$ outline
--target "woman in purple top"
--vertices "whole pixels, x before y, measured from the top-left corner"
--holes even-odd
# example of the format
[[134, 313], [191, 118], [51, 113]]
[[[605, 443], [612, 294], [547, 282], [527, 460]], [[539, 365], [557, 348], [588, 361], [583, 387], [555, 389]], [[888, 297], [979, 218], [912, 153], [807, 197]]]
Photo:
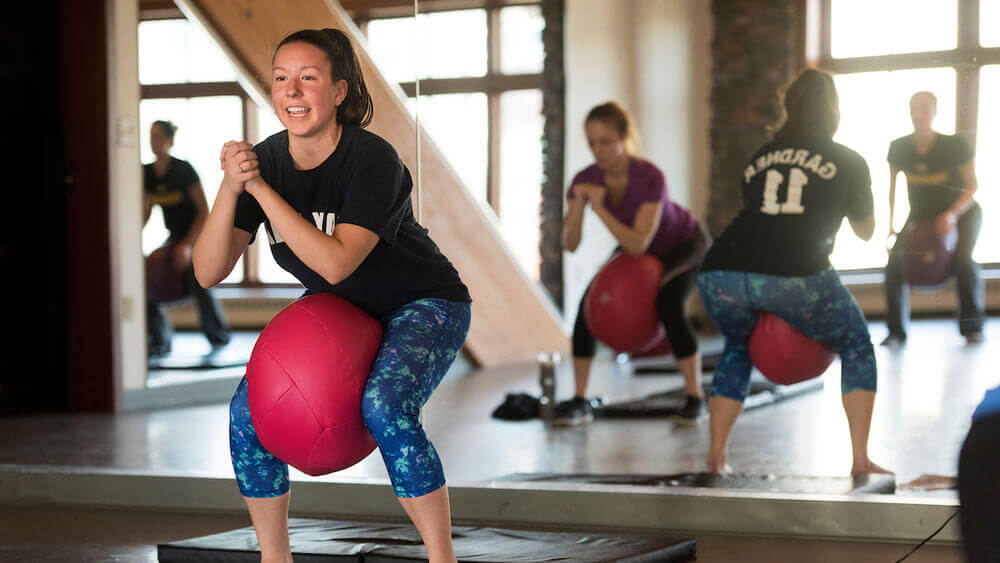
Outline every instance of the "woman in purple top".
[[[700, 380], [701, 362], [694, 331], [685, 314], [684, 302], [695, 284], [700, 263], [710, 243], [709, 237], [690, 212], [669, 199], [664, 175], [655, 165], [635, 155], [635, 131], [631, 116], [617, 103], [609, 102], [591, 109], [585, 121], [585, 133], [596, 162], [575, 175], [568, 193], [568, 211], [563, 228], [563, 245], [573, 253], [581, 241], [584, 210], [588, 205], [618, 241], [620, 250], [633, 255], [648, 253], [662, 260], [666, 266], [656, 302], [657, 312], [673, 348], [678, 366], [685, 379], [688, 397], [684, 409], [673, 419], [682, 423], [693, 424], [702, 418], [704, 398]], [[594, 417], [585, 395], [596, 341], [585, 323], [582, 300], [573, 332], [573, 352], [576, 389], [574, 399], [558, 404], [555, 422], [563, 424], [589, 422]]]

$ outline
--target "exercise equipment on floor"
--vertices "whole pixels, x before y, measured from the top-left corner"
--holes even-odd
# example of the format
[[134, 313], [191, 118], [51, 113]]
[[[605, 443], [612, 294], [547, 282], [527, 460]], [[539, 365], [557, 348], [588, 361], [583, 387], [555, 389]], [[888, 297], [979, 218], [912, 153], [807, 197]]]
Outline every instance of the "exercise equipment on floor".
[[590, 285], [584, 304], [584, 314], [587, 325], [594, 337], [618, 352], [643, 352], [658, 346], [666, 337], [656, 311], [656, 297], [664, 271], [663, 263], [654, 256], [647, 254], [633, 256], [620, 251], [602, 267]]
[[788, 385], [812, 379], [824, 373], [836, 356], [823, 344], [804, 335], [775, 314], [768, 312], [761, 312], [753, 329], [748, 343], [750, 356], [753, 363], [768, 379], [779, 384]]
[[[677, 414], [684, 406], [688, 394], [680, 383], [676, 388], [647, 395], [642, 397], [611, 402], [604, 397], [593, 397], [589, 399], [595, 417], [611, 419], [620, 418], [664, 418]], [[785, 400], [822, 389], [823, 383], [820, 378], [789, 385], [779, 385], [754, 373], [751, 379], [751, 386], [747, 397], [744, 402], [744, 410], [751, 410], [772, 405]], [[493, 418], [510, 421], [519, 421], [539, 419], [539, 399], [536, 395], [521, 393], [508, 393], [503, 402], [491, 412]], [[707, 397], [710, 391], [711, 375], [703, 378], [703, 388]]]
[[191, 295], [184, 283], [184, 269], [175, 265], [175, 245], [167, 244], [157, 249], [148, 256], [145, 261], [146, 267], [146, 284], [147, 298], [158, 303], [168, 303], [181, 300]]
[[[658, 535], [608, 534], [582, 534], [455, 526], [452, 535], [457, 561], [479, 563], [569, 561], [584, 563], [637, 561], [678, 562], [695, 561], [696, 540]], [[414, 561], [426, 561], [426, 551], [415, 527], [407, 524], [289, 519], [291, 551], [296, 561], [379, 563]], [[157, 556], [161, 563], [216, 561], [221, 563], [259, 560], [255, 535], [252, 526], [213, 535], [158, 545]]]
[[[652, 375], [675, 374], [680, 372], [675, 357], [664, 355], [640, 355], [630, 354], [628, 355], [619, 355], [617, 363], [626, 364], [634, 375]], [[698, 352], [701, 356], [703, 373], [711, 374], [717, 366], [724, 348], [724, 339], [719, 336], [711, 336], [707, 337], [701, 336], [699, 340], [699, 348]]]
[[362, 419], [361, 408], [362, 394], [382, 338], [381, 325], [350, 302], [331, 294], [321, 293], [303, 298], [287, 306], [270, 321], [257, 340], [247, 368], [249, 406], [254, 427], [261, 444], [279, 459], [310, 475], [320, 475], [348, 467], [365, 458], [376, 446]]
[[[655, 393], [639, 398], [613, 402], [592, 404], [595, 418], [643, 418], [668, 417], [677, 414], [684, 407], [687, 396], [686, 390], [682, 387], [668, 391]], [[778, 385], [755, 374], [751, 380], [750, 390], [744, 402], [744, 411], [768, 406], [803, 394], [820, 390], [823, 386], [821, 378], [790, 385]], [[703, 387], [706, 398], [709, 394], [711, 377], [705, 377]]]
[[951, 273], [951, 264], [958, 239], [957, 229], [952, 229], [943, 236], [938, 233], [934, 221], [919, 221], [907, 226], [900, 235], [902, 247], [900, 264], [903, 278], [910, 284], [917, 287], [930, 289], [937, 288], [946, 283]]

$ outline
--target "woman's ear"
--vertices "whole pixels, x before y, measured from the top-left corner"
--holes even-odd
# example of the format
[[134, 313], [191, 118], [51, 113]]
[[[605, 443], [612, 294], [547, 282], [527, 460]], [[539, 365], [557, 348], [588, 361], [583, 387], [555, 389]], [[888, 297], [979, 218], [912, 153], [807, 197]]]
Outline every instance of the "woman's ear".
[[348, 85], [345, 79], [340, 79], [335, 83], [336, 90], [335, 101], [335, 105], [339, 107], [347, 97], [348, 89]]

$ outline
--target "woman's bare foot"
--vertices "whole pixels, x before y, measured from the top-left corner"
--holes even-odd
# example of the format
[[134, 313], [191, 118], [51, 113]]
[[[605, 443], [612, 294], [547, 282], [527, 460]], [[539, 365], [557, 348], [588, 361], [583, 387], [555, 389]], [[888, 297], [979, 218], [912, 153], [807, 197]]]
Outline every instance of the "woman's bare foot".
[[706, 469], [708, 473], [723, 474], [728, 474], [733, 472], [732, 468], [726, 462], [725, 455], [717, 455], [709, 454], [706, 459]]
[[867, 474], [892, 474], [893, 471], [880, 467], [869, 459], [859, 461], [855, 461], [851, 472], [852, 476]]
[[957, 478], [949, 476], [925, 474], [913, 480], [900, 486], [901, 488], [908, 489], [929, 491], [953, 489], [957, 489]]

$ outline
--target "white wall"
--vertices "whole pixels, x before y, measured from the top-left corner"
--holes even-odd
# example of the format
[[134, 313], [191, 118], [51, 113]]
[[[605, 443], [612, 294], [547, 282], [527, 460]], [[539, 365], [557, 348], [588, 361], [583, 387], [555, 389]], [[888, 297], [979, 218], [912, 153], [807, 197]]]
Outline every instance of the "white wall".
[[110, 160], [111, 276], [113, 320], [117, 321], [113, 328], [115, 381], [125, 390], [144, 388], [146, 374], [144, 264], [140, 246], [142, 198], [142, 182], [139, 150], [138, 109], [140, 94], [138, 79], [138, 41], [137, 37], [138, 3], [134, 0], [107, 0], [109, 28], [109, 118]]
[[[672, 198], [702, 217], [706, 202], [709, 165], [708, 145], [711, 21], [709, 1], [697, 0], [567, 0], [565, 39], [567, 137], [566, 142], [566, 183], [581, 169], [593, 162], [583, 134], [582, 121], [591, 107], [612, 99], [622, 103], [635, 117], [643, 145], [643, 155], [664, 170]], [[583, 290], [616, 245], [614, 239], [596, 216], [588, 210], [585, 220], [583, 240], [577, 252], [564, 255], [565, 325], [570, 330]]]
[[[593, 162], [583, 131], [583, 120], [591, 107], [610, 100], [617, 100], [628, 108], [634, 105], [635, 62], [631, 46], [634, 30], [631, 0], [610, 2], [606, 0], [568, 0], [566, 4], [565, 38], [566, 106], [566, 163], [565, 176], [567, 184], [578, 171]], [[614, 239], [596, 216], [587, 210], [583, 226], [583, 237], [576, 253], [564, 253], [564, 321], [567, 328], [571, 328], [581, 296], [594, 273], [607, 258], [616, 245]]]

